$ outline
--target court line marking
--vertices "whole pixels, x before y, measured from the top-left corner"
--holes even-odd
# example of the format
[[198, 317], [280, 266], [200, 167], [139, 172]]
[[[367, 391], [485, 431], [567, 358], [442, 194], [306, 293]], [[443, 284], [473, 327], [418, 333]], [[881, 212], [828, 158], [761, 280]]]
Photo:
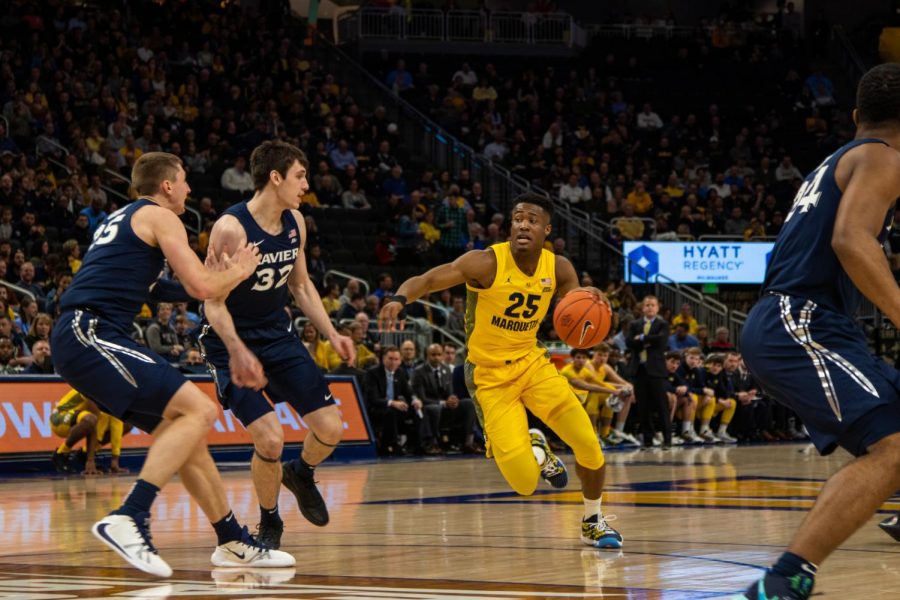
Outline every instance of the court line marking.
[[[605, 593], [602, 586], [581, 586], [570, 584], [551, 584], [471, 580], [408, 578], [401, 577], [324, 575], [316, 574], [298, 574], [294, 577], [318, 577], [330, 579], [343, 579], [428, 581], [433, 581], [437, 584], [447, 584], [462, 583], [476, 585], [490, 584], [544, 587], [572, 588], [595, 591], [585, 592], [568, 591], [564, 592], [543, 591], [537, 592], [546, 597], [573, 597], [596, 598], [616, 597], [631, 598], [632, 592], [657, 592], [665, 594], [687, 594], [691, 595], [678, 600], [699, 600], [710, 599], [740, 592], [734, 592], [628, 587], [609, 586], [616, 592]], [[291, 590], [356, 591], [415, 593], [434, 594], [438, 592], [469, 595], [475, 593], [486, 596], [513, 597], [524, 595], [533, 595], [537, 591], [525, 589], [505, 591], [497, 590], [426, 588], [365, 586], [313, 584], [279, 583], [272, 585], [260, 586], [274, 592], [281, 588], [286, 588]], [[66, 579], [85, 583], [135, 585], [151, 585], [156, 588], [163, 584], [184, 584], [188, 585], [209, 584], [215, 585], [215, 582], [180, 579], [158, 579], [136, 580], [132, 578], [124, 578], [32, 573], [0, 570], [0, 576], [14, 576], [28, 579], [47, 578]], [[133, 596], [128, 592], [121, 592], [117, 596]], [[127, 567], [105, 567], [133, 571]], [[211, 573], [207, 571], [186, 570], [186, 572]], [[176, 590], [172, 595], [179, 596]], [[237, 568], [236, 573], [242, 572]], [[94, 567], [82, 567], [88, 569]]]

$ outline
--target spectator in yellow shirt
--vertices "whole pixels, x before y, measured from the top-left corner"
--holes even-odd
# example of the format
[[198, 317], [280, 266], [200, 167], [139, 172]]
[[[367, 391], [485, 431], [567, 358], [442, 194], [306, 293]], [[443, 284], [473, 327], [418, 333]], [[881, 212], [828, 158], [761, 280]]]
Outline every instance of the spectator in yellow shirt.
[[330, 283], [326, 293], [322, 298], [322, 302], [327, 314], [332, 315], [336, 313], [341, 307], [340, 294], [341, 296], [341, 286], [337, 283]]
[[425, 214], [423, 220], [419, 224], [419, 230], [425, 240], [431, 245], [437, 244], [441, 236], [441, 232], [438, 228], [434, 226], [434, 210], [428, 210]]
[[634, 207], [636, 214], [643, 215], [649, 213], [653, 206], [653, 202], [651, 196], [646, 190], [642, 181], [637, 181], [633, 190], [626, 196], [626, 203]]
[[673, 327], [681, 323], [687, 323], [689, 328], [688, 333], [690, 335], [696, 335], [699, 325], [697, 321], [692, 314], [692, 309], [691, 305], [687, 303], [683, 303], [678, 314], [672, 319], [671, 323]]
[[624, 239], [631, 240], [637, 240], [642, 239], [645, 231], [645, 226], [643, 221], [635, 215], [635, 208], [630, 204], [626, 203], [623, 207], [623, 216], [615, 220], [615, 224]]
[[301, 341], [307, 349], [317, 366], [324, 371], [330, 371], [339, 366], [341, 362], [341, 358], [328, 342], [321, 339], [317, 330], [311, 322], [307, 322], [304, 326], [301, 335]]
[[354, 322], [349, 325], [349, 334], [355, 345], [357, 357], [357, 368], [364, 370], [378, 363], [378, 359], [375, 353], [364, 344], [365, 332], [361, 323]]

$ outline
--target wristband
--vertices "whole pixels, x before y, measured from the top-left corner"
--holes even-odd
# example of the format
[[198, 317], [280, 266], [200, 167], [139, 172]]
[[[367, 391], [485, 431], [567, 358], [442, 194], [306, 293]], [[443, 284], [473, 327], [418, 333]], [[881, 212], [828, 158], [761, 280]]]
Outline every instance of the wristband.
[[388, 298], [387, 302], [397, 302], [401, 303], [404, 307], [407, 305], [407, 297], [402, 295], [394, 295], [389, 298]]

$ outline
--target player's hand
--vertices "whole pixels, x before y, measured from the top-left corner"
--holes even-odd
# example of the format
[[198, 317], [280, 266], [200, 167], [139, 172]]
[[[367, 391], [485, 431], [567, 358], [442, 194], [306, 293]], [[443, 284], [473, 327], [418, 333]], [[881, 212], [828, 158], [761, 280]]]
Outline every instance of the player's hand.
[[456, 409], [459, 405], [459, 398], [455, 394], [451, 394], [446, 400], [446, 404], [447, 408], [452, 409]]
[[349, 337], [335, 332], [329, 337], [329, 341], [332, 347], [338, 354], [344, 362], [351, 365], [356, 363], [356, 348], [353, 340]]
[[245, 346], [234, 351], [229, 348], [229, 367], [231, 371], [231, 378], [233, 383], [238, 386], [253, 389], [258, 391], [265, 387], [268, 382], [261, 364], [255, 355]]
[[95, 461], [91, 460], [86, 461], [84, 470], [82, 474], [86, 476], [97, 475], [99, 474], [99, 470], [97, 469]]
[[[228, 268], [223, 260], [216, 256], [217, 255], [211, 245], [208, 249], [204, 264], [207, 269], [214, 272], [220, 272], [225, 270]], [[223, 255], [228, 255], [223, 252]]]
[[261, 258], [258, 247], [253, 244], [248, 242], [242, 246], [230, 257], [227, 253], [223, 253], [221, 259], [227, 267], [237, 269], [242, 275], [242, 279], [245, 279], [254, 273], [260, 262]]
[[401, 302], [393, 301], [388, 301], [381, 309], [379, 313], [377, 322], [379, 331], [392, 331], [396, 329], [403, 330], [405, 327], [406, 314], [405, 307]]
[[421, 400], [417, 398], [416, 398], [412, 400], [411, 404], [414, 410], [418, 411], [422, 409], [423, 404]]

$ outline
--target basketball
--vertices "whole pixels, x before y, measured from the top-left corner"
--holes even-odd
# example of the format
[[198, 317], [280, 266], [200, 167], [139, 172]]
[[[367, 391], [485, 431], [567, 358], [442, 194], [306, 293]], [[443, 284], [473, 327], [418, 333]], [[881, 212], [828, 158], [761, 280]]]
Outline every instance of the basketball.
[[598, 300], [594, 294], [584, 290], [576, 290], [565, 295], [558, 303], [555, 309], [553, 320], [554, 327], [561, 340], [573, 348], [590, 348], [602, 342], [608, 334], [611, 324], [611, 311], [607, 304]]

